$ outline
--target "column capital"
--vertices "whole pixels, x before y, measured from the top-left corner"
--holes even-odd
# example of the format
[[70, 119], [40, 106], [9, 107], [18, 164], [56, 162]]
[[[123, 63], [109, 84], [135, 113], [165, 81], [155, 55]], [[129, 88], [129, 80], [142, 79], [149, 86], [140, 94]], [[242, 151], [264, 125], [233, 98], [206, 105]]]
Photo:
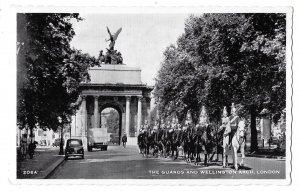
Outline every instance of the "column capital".
[[94, 95], [94, 99], [98, 101], [98, 100], [100, 96], [98, 95]]
[[125, 96], [126, 100], [126, 101], [130, 101], [131, 97], [132, 96]]
[[139, 101], [142, 101], [143, 97], [142, 95], [138, 95], [137, 97]]
[[81, 95], [82, 100], [86, 100], [86, 97], [88, 96], [84, 95]]

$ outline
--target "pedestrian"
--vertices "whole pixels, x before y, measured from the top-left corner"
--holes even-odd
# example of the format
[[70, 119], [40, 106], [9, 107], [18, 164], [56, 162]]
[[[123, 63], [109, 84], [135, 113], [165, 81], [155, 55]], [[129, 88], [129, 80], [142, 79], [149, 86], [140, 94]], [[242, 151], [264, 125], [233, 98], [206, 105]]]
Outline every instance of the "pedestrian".
[[122, 137], [122, 141], [124, 149], [126, 147], [127, 137], [126, 133], [125, 132], [123, 136]]
[[37, 142], [35, 141], [34, 141], [30, 143], [28, 147], [28, 152], [31, 160], [33, 158], [34, 152], [35, 151]]

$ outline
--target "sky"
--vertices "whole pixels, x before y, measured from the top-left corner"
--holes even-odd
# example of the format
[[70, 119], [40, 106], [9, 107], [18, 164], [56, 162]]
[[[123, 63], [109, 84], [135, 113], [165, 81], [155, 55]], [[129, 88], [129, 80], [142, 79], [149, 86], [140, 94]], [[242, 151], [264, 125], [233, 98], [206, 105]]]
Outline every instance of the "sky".
[[109, 37], [106, 27], [107, 25], [113, 35], [122, 26], [122, 30], [119, 35], [114, 48], [122, 53], [123, 61], [127, 66], [138, 67], [142, 68], [142, 82], [148, 85], [154, 85], [155, 83], [154, 79], [160, 67], [160, 65], [163, 60], [163, 53], [167, 46], [172, 44], [176, 44], [177, 39], [184, 31], [184, 24], [185, 20], [190, 15], [186, 14], [79, 14], [85, 20], [72, 23], [76, 34], [71, 42], [71, 46], [72, 46], [83, 51], [83, 53], [88, 53], [92, 56], [98, 57], [99, 51], [103, 50], [105, 54], [108, 47], [109, 43], [104, 41]]

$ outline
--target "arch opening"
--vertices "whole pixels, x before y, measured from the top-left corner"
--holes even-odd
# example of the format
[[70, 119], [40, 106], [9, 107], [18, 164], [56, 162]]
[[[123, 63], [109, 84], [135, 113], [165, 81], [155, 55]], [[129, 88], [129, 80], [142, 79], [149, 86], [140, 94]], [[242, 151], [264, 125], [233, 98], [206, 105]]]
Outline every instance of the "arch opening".
[[112, 145], [120, 145], [121, 134], [122, 130], [122, 115], [121, 110], [115, 107], [109, 106], [105, 107], [101, 107], [103, 108], [100, 110], [100, 128], [106, 128], [109, 136], [109, 144]]

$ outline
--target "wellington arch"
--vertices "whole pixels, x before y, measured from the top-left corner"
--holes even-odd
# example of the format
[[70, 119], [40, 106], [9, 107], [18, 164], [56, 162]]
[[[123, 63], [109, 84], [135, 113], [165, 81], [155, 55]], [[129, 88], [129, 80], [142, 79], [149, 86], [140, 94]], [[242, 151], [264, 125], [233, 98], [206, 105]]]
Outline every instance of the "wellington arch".
[[149, 118], [150, 114], [151, 91], [153, 90], [153, 86], [148, 86], [141, 81], [141, 69], [137, 67], [130, 67], [123, 64], [102, 64], [101, 67], [94, 67], [89, 70], [90, 78], [90, 82], [81, 84], [80, 87], [81, 92], [80, 97], [80, 106], [76, 113], [72, 118], [71, 131], [71, 138], [78, 138], [82, 139], [86, 149], [87, 145], [88, 129], [91, 128], [101, 128], [101, 119], [100, 115], [103, 110], [107, 108], [113, 108], [118, 112], [119, 116], [120, 133], [126, 133], [128, 138], [128, 144], [137, 144], [137, 136], [141, 125], [143, 121]]

